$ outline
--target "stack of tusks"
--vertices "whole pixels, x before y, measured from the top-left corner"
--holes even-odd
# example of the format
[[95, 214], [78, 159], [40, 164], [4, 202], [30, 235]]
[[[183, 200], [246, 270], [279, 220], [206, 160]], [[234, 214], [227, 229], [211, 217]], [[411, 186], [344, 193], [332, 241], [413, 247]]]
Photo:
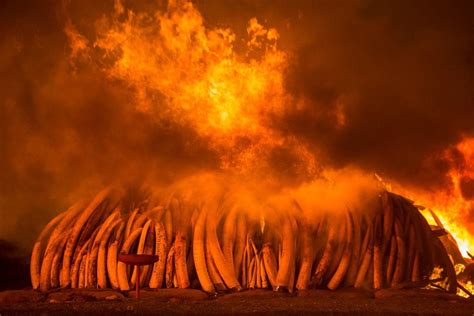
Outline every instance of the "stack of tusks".
[[433, 235], [427, 222], [411, 201], [385, 190], [377, 197], [379, 206], [375, 212], [357, 212], [348, 210], [335, 214], [321, 214], [317, 222], [309, 221], [300, 205], [293, 199], [291, 212], [274, 212], [275, 219], [264, 225], [252, 218], [251, 212], [244, 212], [232, 203], [224, 203], [214, 208], [202, 204], [191, 204], [174, 195], [161, 205], [152, 205], [146, 200], [125, 210], [120, 198], [110, 189], [104, 189], [87, 204], [79, 202], [57, 216], [44, 228], [34, 246], [31, 257], [31, 277], [33, 288], [47, 291], [52, 288], [108, 288], [129, 290], [135, 282], [137, 271], [116, 260], [119, 253], [156, 254], [159, 259], [153, 266], [141, 268], [140, 286], [154, 288], [201, 288], [207, 292], [261, 288], [292, 291], [296, 289], [319, 288], [337, 289], [343, 287], [378, 289], [413, 284], [426, 285], [435, 266], [441, 267], [446, 289], [450, 292], [456, 292], [456, 275], [448, 254], [439, 239]]

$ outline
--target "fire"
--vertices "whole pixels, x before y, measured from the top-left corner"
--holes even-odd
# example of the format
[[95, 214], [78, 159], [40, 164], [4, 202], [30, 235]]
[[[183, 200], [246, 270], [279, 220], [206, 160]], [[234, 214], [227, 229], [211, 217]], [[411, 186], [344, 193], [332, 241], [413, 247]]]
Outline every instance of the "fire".
[[[116, 80], [131, 90], [136, 108], [154, 117], [159, 125], [170, 122], [191, 128], [213, 148], [220, 158], [222, 169], [246, 173], [264, 169], [275, 149], [285, 148], [299, 164], [296, 173], [308, 175], [308, 180], [318, 172], [318, 164], [314, 153], [297, 138], [285, 136], [272, 127], [272, 120], [284, 115], [286, 109], [299, 103], [285, 91], [284, 74], [288, 67], [290, 56], [277, 47], [279, 35], [276, 29], [264, 27], [255, 17], [248, 22], [246, 45], [239, 51], [234, 31], [227, 28], [207, 26], [201, 14], [190, 1], [170, 1], [166, 10], [153, 12], [136, 12], [126, 9], [120, 1], [115, 1], [115, 12], [97, 23], [97, 37], [91, 44], [68, 22], [65, 31], [70, 43], [72, 58], [91, 53], [100, 61], [104, 71], [112, 80]], [[454, 148], [462, 158], [462, 163], [447, 151], [444, 156], [451, 165], [449, 173], [453, 186], [443, 192], [427, 193], [418, 189], [397, 189], [420, 204], [430, 208], [437, 213], [446, 229], [454, 236], [464, 256], [474, 249], [474, 239], [471, 232], [474, 226], [469, 214], [473, 208], [474, 158], [474, 138], [466, 138]], [[347, 119], [344, 113], [344, 104], [340, 103], [336, 109], [337, 125], [343, 129]], [[430, 215], [425, 213], [428, 220], [434, 223]]]
[[[472, 216], [474, 209], [474, 205], [472, 197], [473, 192], [466, 183], [471, 183], [474, 178], [474, 138], [465, 138], [452, 149], [445, 152], [445, 159], [450, 163], [450, 169], [448, 174], [452, 185], [442, 192], [428, 193], [417, 190], [402, 192], [414, 200], [416, 204], [422, 205], [432, 209], [438, 216], [442, 222], [446, 230], [450, 232], [455, 239], [463, 256], [468, 257], [468, 252], [473, 255], [474, 247], [474, 224]], [[423, 213], [431, 225], [437, 225], [428, 211]], [[457, 155], [452, 155], [454, 151]]]
[[[458, 296], [470, 297], [474, 290], [474, 286], [471, 280], [461, 277], [465, 268], [471, 264], [472, 266], [472, 257], [474, 250], [474, 221], [473, 223], [474, 199], [473, 181], [474, 177], [474, 138], [465, 137], [455, 146], [447, 150], [443, 153], [443, 159], [449, 163], [449, 169], [448, 174], [451, 184], [444, 191], [429, 192], [418, 189], [404, 188], [400, 186], [396, 186], [396, 191], [401, 193], [413, 200], [415, 204], [426, 207], [421, 212], [427, 220], [430, 225], [437, 226], [442, 226], [454, 239], [461, 254], [464, 259], [451, 257], [458, 276], [459, 287], [457, 291]], [[437, 279], [440, 273], [443, 269], [435, 268], [430, 279]], [[434, 212], [441, 223], [437, 223], [430, 210]], [[384, 183], [390, 191], [392, 186]], [[441, 281], [437, 285], [444, 285]], [[383, 179], [379, 179], [383, 184]]]
[[[278, 33], [274, 28], [267, 29], [254, 18], [249, 21], [247, 29], [248, 37], [243, 53], [237, 53], [236, 36], [229, 28], [206, 28], [202, 15], [190, 1], [170, 1], [167, 10], [153, 13], [137, 13], [125, 9], [120, 2], [116, 2], [114, 15], [101, 21], [98, 28], [98, 37], [94, 44], [96, 58], [107, 62], [104, 70], [111, 79], [119, 81], [132, 90], [137, 109], [153, 116], [158, 123], [172, 122], [191, 128], [214, 148], [221, 157], [223, 169], [233, 168], [242, 171], [253, 167], [248, 158], [267, 154], [277, 146], [292, 147], [295, 154], [301, 152], [302, 145], [294, 140], [288, 140], [270, 127], [272, 118], [280, 116], [289, 102], [284, 86], [284, 74], [288, 64], [288, 55], [277, 48]], [[311, 170], [312, 162], [305, 161]]]
[[[281, 135], [285, 132], [273, 127], [274, 122], [285, 115], [289, 107], [297, 107], [303, 100], [294, 100], [285, 88], [285, 73], [289, 68], [290, 55], [278, 48], [279, 35], [276, 29], [266, 27], [253, 17], [248, 23], [246, 44], [239, 48], [236, 34], [228, 28], [208, 27], [200, 13], [190, 1], [169, 1], [167, 10], [152, 12], [135, 12], [124, 7], [119, 0], [115, 2], [115, 12], [97, 23], [97, 38], [90, 42], [76, 30], [72, 23], [68, 23], [65, 32], [71, 45], [71, 59], [91, 54], [111, 81], [129, 89], [136, 109], [151, 116], [161, 125], [174, 124], [190, 129], [210, 145], [219, 157], [221, 169], [250, 174], [259, 171], [269, 178], [275, 169], [295, 168], [294, 174], [316, 181], [316, 174], [324, 178], [324, 172], [320, 172], [314, 148], [310, 150], [306, 144], [296, 137]], [[394, 190], [431, 209], [439, 216], [444, 227], [456, 240], [463, 256], [474, 249], [474, 237], [470, 232], [474, 226], [470, 213], [473, 209], [474, 184], [474, 138], [466, 138], [454, 148], [461, 160], [453, 158], [451, 151], [446, 151], [445, 158], [450, 164], [449, 176], [453, 185], [442, 192], [429, 193], [415, 189], [398, 188]], [[296, 191], [309, 197], [338, 195], [329, 199], [335, 201], [355, 190], [351, 189], [356, 181], [365, 182], [360, 174], [348, 187], [312, 192], [303, 185]], [[350, 120], [345, 113], [346, 104], [340, 100], [334, 112], [336, 128], [343, 129]], [[436, 224], [428, 211], [425, 216], [432, 225]], [[272, 156], [280, 150], [285, 151], [272, 162]], [[265, 219], [261, 218], [260, 224], [262, 232], [266, 226]], [[325, 168], [326, 175], [331, 172], [330, 168]], [[259, 183], [266, 181], [259, 178]]]

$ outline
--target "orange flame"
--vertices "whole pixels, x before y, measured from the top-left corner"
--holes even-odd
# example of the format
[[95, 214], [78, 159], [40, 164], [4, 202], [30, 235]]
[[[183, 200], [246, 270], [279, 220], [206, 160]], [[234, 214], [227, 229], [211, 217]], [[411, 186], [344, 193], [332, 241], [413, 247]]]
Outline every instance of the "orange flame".
[[[457, 154], [457, 158], [453, 159], [452, 150], [444, 153], [446, 159], [450, 165], [449, 175], [452, 186], [443, 191], [432, 193], [421, 192], [418, 190], [405, 190], [404, 194], [414, 200], [418, 204], [431, 208], [438, 216], [446, 229], [452, 234], [456, 241], [463, 256], [468, 257], [467, 251], [472, 255], [474, 251], [474, 190], [471, 183], [474, 183], [474, 138], [468, 138], [466, 137], [453, 148]], [[426, 211], [425, 215], [430, 224], [436, 224], [430, 214]]]
[[[191, 3], [185, 2], [178, 4], [170, 4], [169, 10], [163, 13], [159, 12], [152, 17], [145, 14], [136, 14], [129, 10], [123, 23], [119, 11], [109, 27], [95, 44], [104, 50], [105, 54], [110, 56], [120, 53], [109, 71], [110, 76], [126, 81], [136, 92], [138, 102], [137, 107], [144, 111], [156, 111], [156, 115], [170, 117], [185, 124], [192, 124], [201, 135], [214, 137], [240, 134], [257, 134], [262, 127], [261, 114], [281, 110], [283, 95], [283, 73], [286, 63], [286, 55], [276, 49], [276, 43], [262, 43], [261, 33], [269, 33], [255, 20], [251, 20], [249, 28], [250, 42], [253, 46], [266, 44], [260, 60], [245, 61], [233, 51], [235, 36], [230, 29], [206, 29], [201, 15]], [[153, 93], [158, 93], [163, 100], [153, 98]]]
[[284, 73], [288, 64], [288, 55], [277, 48], [278, 33], [274, 28], [267, 29], [254, 18], [250, 20], [247, 28], [248, 38], [245, 52], [239, 54], [234, 47], [236, 36], [229, 28], [206, 28], [202, 16], [192, 3], [185, 1], [170, 1], [165, 12], [158, 11], [153, 14], [128, 11], [117, 0], [114, 15], [101, 21], [98, 28], [98, 38], [93, 45], [101, 54], [100, 59], [107, 61], [105, 70], [110, 77], [126, 84], [133, 91], [137, 108], [154, 116], [158, 123], [171, 121], [193, 129], [199, 136], [209, 141], [211, 147], [220, 155], [222, 168], [244, 171], [261, 167], [253, 165], [259, 160], [254, 158], [269, 155], [274, 148], [285, 146], [299, 159], [304, 160], [304, 174], [313, 174], [316, 168], [314, 156], [298, 140], [286, 138], [270, 127], [272, 119], [283, 115], [285, 108], [290, 102], [284, 87]]

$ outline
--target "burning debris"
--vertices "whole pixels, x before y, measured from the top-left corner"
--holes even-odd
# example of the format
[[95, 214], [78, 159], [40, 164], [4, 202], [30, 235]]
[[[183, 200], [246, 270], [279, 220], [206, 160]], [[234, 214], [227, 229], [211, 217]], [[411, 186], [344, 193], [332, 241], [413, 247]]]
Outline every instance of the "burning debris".
[[[457, 287], [456, 272], [446, 249], [419, 210], [410, 200], [383, 189], [367, 199], [367, 209], [347, 208], [338, 212], [305, 209], [293, 197], [282, 197], [252, 204], [235, 194], [227, 192], [209, 200], [196, 192], [178, 191], [171, 194], [153, 194], [133, 199], [123, 191], [107, 188], [100, 192], [88, 203], [79, 202], [57, 216], [45, 227], [35, 244], [31, 258], [31, 277], [33, 288], [44, 292], [54, 288], [111, 288], [123, 291], [130, 290], [137, 278], [137, 267], [130, 268], [117, 260], [118, 254], [156, 254], [159, 260], [152, 266], [141, 267], [140, 286], [152, 288], [200, 288], [209, 293], [257, 288], [290, 291], [320, 288], [333, 290], [345, 287], [372, 289], [412, 287], [424, 287], [434, 282], [450, 293], [456, 293]], [[435, 267], [439, 273], [436, 280], [431, 279]]]

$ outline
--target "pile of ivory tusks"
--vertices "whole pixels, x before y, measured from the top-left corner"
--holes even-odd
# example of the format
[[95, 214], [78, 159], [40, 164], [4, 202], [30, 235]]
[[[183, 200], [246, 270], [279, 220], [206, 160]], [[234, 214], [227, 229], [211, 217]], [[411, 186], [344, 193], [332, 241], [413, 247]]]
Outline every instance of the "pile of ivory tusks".
[[192, 204], [172, 195], [164, 205], [152, 205], [146, 200], [125, 209], [123, 202], [111, 193], [111, 189], [105, 189], [87, 204], [79, 202], [57, 216], [44, 228], [34, 246], [31, 257], [31, 277], [33, 288], [47, 291], [52, 288], [111, 288], [125, 291], [131, 289], [136, 280], [137, 270], [117, 261], [118, 253], [155, 254], [160, 258], [154, 265], [141, 267], [141, 287], [158, 288], [200, 288], [209, 293], [222, 291], [261, 288], [292, 291], [296, 289], [321, 288], [335, 289], [345, 287], [377, 289], [427, 282], [435, 266], [441, 267], [444, 287], [450, 292], [456, 292], [456, 275], [448, 254], [440, 241], [432, 232], [427, 222], [412, 202], [398, 195], [385, 191], [376, 197], [376, 209], [371, 212], [345, 210], [336, 214], [322, 213], [317, 221], [307, 221], [304, 211], [296, 201], [291, 202], [291, 211], [276, 211], [266, 214], [264, 219], [251, 217], [252, 212], [245, 212], [229, 203], [223, 203], [213, 209], [204, 203]]

